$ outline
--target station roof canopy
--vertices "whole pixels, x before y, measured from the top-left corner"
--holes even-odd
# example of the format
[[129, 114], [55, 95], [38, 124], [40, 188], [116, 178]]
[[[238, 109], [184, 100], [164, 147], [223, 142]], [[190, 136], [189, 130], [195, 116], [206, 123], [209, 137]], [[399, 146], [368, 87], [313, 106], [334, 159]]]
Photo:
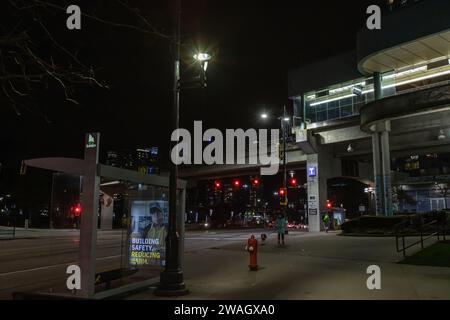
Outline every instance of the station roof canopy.
[[399, 69], [418, 64], [435, 59], [441, 58], [446, 56], [450, 56], [450, 29], [449, 31], [443, 32], [423, 38], [381, 51], [362, 60], [359, 66], [360, 70], [366, 73], [380, 72], [381, 73]]
[[434, 0], [427, 0], [381, 17], [381, 30], [370, 30], [364, 26], [357, 34], [357, 43], [358, 68], [361, 73], [366, 74], [381, 73], [406, 67], [450, 56], [450, 1]]

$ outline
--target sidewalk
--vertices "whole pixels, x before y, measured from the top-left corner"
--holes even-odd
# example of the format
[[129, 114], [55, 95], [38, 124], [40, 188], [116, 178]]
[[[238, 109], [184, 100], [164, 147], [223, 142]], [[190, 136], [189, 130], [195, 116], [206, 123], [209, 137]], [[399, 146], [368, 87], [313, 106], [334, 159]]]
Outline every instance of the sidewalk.
[[[248, 271], [248, 253], [243, 250], [244, 244], [234, 243], [220, 248], [199, 250], [185, 255], [185, 276], [186, 282], [191, 294], [177, 299], [450, 299], [450, 268], [428, 267], [396, 264], [401, 258], [395, 251], [395, 241], [391, 238], [362, 238], [344, 237], [333, 234], [308, 234], [296, 235], [292, 234], [287, 239], [287, 247], [277, 248], [275, 235], [270, 235], [266, 245], [259, 247], [258, 258], [260, 270], [256, 272]], [[382, 289], [372, 291], [367, 289], [366, 282], [369, 275], [366, 273], [367, 267], [374, 264], [380, 266]], [[149, 291], [129, 296], [128, 299], [160, 299]]]

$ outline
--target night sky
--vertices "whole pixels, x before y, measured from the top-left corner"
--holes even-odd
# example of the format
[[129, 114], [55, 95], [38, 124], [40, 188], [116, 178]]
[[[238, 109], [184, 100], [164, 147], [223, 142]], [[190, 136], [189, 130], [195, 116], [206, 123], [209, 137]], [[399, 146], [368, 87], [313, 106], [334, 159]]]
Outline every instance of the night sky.
[[[346, 51], [354, 49], [356, 32], [366, 20], [366, 7], [378, 1], [270, 1], [198, 0], [183, 2], [183, 57], [185, 70], [192, 61], [191, 55], [199, 48], [210, 52], [215, 56], [208, 70], [208, 89], [203, 92], [196, 90], [182, 92], [181, 105], [181, 126], [189, 128], [195, 120], [203, 120], [204, 127], [229, 128], [267, 127], [258, 120], [262, 110], [280, 113], [284, 103], [291, 109], [291, 105], [287, 97], [287, 73], [290, 69]], [[82, 61], [99, 69], [97, 77], [110, 85], [110, 90], [84, 86], [77, 87], [75, 96], [81, 105], [75, 105], [65, 101], [61, 90], [56, 87], [43, 92], [39, 99], [39, 108], [51, 119], [49, 124], [40, 116], [22, 110], [22, 116], [18, 116], [0, 93], [1, 147], [0, 160], [5, 168], [17, 165], [19, 159], [46, 156], [82, 156], [84, 132], [100, 131], [102, 135], [102, 152], [112, 149], [158, 146], [166, 153], [169, 140], [170, 78], [171, 67], [169, 41], [163, 38], [98, 23], [82, 17], [82, 31], [70, 31], [65, 28], [66, 14], [48, 15], [48, 28], [60, 42], [70, 50], [77, 50]], [[91, 1], [70, 1], [71, 3], [110, 20], [132, 23], [134, 18], [115, 1]], [[130, 1], [143, 12], [157, 29], [169, 34], [171, 23], [168, 12], [168, 1], [147, 1]], [[3, 25], [22, 18], [26, 27], [35, 37], [36, 46], [45, 47], [45, 42], [30, 18], [12, 15], [7, 1], [2, 1], [0, 12], [2, 32], [7, 32]]]

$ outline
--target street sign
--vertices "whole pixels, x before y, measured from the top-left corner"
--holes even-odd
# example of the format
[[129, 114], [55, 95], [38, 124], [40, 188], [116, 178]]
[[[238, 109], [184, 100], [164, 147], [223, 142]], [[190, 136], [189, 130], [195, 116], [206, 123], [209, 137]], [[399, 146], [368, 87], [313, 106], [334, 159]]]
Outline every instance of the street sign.
[[95, 134], [88, 134], [86, 146], [86, 149], [95, 148], [97, 148], [97, 144], [95, 136]]
[[309, 166], [308, 169], [308, 177], [316, 177], [317, 175], [317, 168], [314, 166]]

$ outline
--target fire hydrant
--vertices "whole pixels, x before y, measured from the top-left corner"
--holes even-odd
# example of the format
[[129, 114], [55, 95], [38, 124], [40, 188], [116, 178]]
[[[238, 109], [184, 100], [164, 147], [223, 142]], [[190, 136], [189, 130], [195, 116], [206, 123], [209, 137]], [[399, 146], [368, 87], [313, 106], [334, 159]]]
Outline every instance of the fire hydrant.
[[257, 247], [258, 243], [257, 240], [253, 234], [248, 240], [246, 248], [250, 255], [250, 262], [249, 267], [250, 271], [257, 271], [258, 267], [257, 262]]

